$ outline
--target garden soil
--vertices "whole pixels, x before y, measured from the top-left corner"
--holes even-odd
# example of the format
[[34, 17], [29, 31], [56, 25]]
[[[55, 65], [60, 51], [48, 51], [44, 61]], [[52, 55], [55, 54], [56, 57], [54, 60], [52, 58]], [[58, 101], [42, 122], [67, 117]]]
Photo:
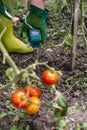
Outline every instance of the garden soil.
[[[60, 47], [59, 48], [57, 44], [56, 44], [51, 47], [52, 48], [43, 49], [46, 48], [44, 44], [39, 50], [39, 62], [45, 62], [47, 61], [50, 66], [55, 68], [56, 70], [60, 70], [62, 73], [62, 75], [60, 79], [56, 85], [56, 89], [64, 94], [67, 100], [69, 108], [67, 114], [64, 118], [69, 125], [70, 128], [66, 129], [66, 128], [63, 130], [75, 130], [75, 124], [78, 123], [82, 123], [86, 122], [87, 124], [87, 81], [81, 82], [82, 78], [82, 77], [87, 76], [87, 49], [83, 48], [85, 47], [77, 46], [77, 51], [75, 68], [71, 71], [70, 68], [70, 62], [71, 58], [70, 56], [70, 52], [65, 50], [64, 46]], [[48, 88], [43, 86], [42, 89], [41, 106], [40, 111], [36, 114], [32, 116], [28, 116], [27, 118], [20, 118], [13, 123], [15, 116], [11, 114], [7, 114], [7, 115], [0, 119], [0, 130], [10, 130], [11, 127], [12, 129], [12, 125], [19, 129], [20, 130], [19, 127], [21, 127], [25, 130], [57, 130], [56, 126], [57, 120], [53, 115], [53, 112], [45, 106], [54, 99], [54, 93], [50, 92]], [[15, 62], [17, 66], [21, 69], [22, 68], [24, 68], [31, 64], [35, 62], [35, 59], [33, 51], [32, 53], [25, 54], [15, 53], [10, 53], [10, 55]], [[5, 101], [10, 101], [9, 91], [10, 88], [3, 91], [0, 94], [0, 113], [4, 112], [8, 112], [7, 113], [12, 110], [6, 105], [7, 102]], [[0, 52], [0, 83], [6, 84], [4, 83], [8, 82], [8, 80], [5, 74], [6, 70], [9, 66], [7, 62], [5, 63], [7, 64], [2, 64], [2, 55]], [[43, 66], [39, 66], [39, 70], [38, 74], [41, 79], [41, 74], [46, 68]], [[24, 87], [24, 84], [19, 83], [19, 88]], [[30, 129], [27, 127], [30, 126]]]

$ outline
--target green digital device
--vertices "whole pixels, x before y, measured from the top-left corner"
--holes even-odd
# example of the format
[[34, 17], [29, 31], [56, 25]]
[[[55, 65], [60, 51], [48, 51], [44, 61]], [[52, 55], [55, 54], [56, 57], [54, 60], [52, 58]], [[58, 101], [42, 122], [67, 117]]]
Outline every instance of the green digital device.
[[34, 29], [29, 29], [29, 39], [32, 47], [35, 48], [39, 48], [41, 43], [41, 33], [39, 29], [36, 29], [32, 28]]

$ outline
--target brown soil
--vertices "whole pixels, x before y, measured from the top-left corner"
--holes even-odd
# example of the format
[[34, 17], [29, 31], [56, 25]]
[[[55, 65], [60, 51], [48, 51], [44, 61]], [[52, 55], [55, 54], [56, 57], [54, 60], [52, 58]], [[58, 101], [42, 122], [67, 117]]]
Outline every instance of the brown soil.
[[[56, 45], [55, 45], [50, 49], [42, 49], [47, 47], [44, 46], [40, 49], [39, 50], [40, 55], [39, 62], [48, 61], [48, 65], [58, 70], [61, 70], [63, 74], [56, 86], [57, 90], [62, 91], [65, 96], [67, 100], [69, 107], [68, 112], [66, 117], [64, 117], [69, 125], [72, 130], [75, 130], [75, 124], [78, 123], [82, 123], [87, 122], [87, 81], [85, 81], [81, 82], [80, 79], [85, 76], [87, 80], [87, 49], [83, 49], [85, 48], [83, 47], [78, 46], [77, 49], [76, 64], [74, 70], [71, 71], [69, 65], [70, 67], [70, 51], [66, 52], [64, 47], [59, 47]], [[28, 130], [57, 130], [56, 125], [56, 121], [57, 121], [55, 117], [53, 117], [53, 112], [49, 109], [46, 108], [46, 104], [54, 99], [54, 93], [50, 93], [48, 89], [47, 88], [43, 88], [42, 91], [43, 93], [41, 99], [41, 107], [40, 111], [36, 114], [32, 116], [28, 116], [27, 118], [20, 118], [13, 124], [15, 125], [19, 128], [19, 126], [22, 126], [23, 130], [26, 130], [26, 126], [30, 125], [30, 129]], [[14, 53], [10, 53], [11, 56], [14, 61], [19, 68], [24, 68], [33, 63], [34, 63], [35, 59], [33, 57], [33, 53], [26, 54]], [[6, 104], [6, 100], [10, 100], [8, 95], [9, 95], [9, 91], [7, 89], [7, 92], [5, 92], [6, 90], [0, 94], [0, 113], [5, 112], [9, 112], [10, 110]], [[6, 115], [4, 118], [0, 119], [0, 130], [10, 130], [11, 126], [11, 125], [13, 122], [14, 116], [12, 115]], [[4, 66], [2, 63], [2, 55], [0, 52], [0, 82], [4, 84], [8, 81], [6, 77], [5, 73], [6, 69], [10, 66], [6, 63]], [[69, 82], [71, 76], [75, 76], [77, 78], [73, 78], [76, 80], [72, 83], [71, 84], [72, 79], [67, 85], [67, 78]], [[41, 76], [41, 74], [45, 68], [43, 67], [39, 67], [39, 76]], [[74, 107], [77, 106], [77, 109]], [[21, 86], [20, 84], [19, 87]], [[17, 130], [20, 130], [21, 128], [20, 129]]]
[[[69, 105], [69, 111], [66, 117], [64, 118], [68, 121], [66, 122], [71, 122], [72, 124], [78, 122], [87, 122], [87, 108], [86, 110], [87, 104], [87, 91], [83, 88], [83, 84], [78, 83], [80, 82], [75, 81], [74, 85], [70, 86], [73, 88], [67, 88], [66, 84], [66, 80], [71, 76], [75, 76], [79, 77], [82, 76], [82, 75], [86, 69], [87, 68], [83, 65], [87, 63], [87, 51], [80, 48], [78, 48], [79, 52], [77, 54], [76, 62], [76, 66], [74, 70], [72, 71], [70, 71], [69, 66], [70, 62], [69, 61], [69, 54], [67, 54], [64, 50], [64, 48], [56, 47], [54, 46], [50, 51], [48, 50], [43, 51], [43, 49], [39, 50], [41, 51], [39, 52], [43, 54], [40, 57], [40, 62], [44, 61], [48, 61], [48, 64], [58, 70], [58, 69], [62, 71], [63, 74], [60, 80], [57, 85], [57, 89], [64, 93]], [[43, 89], [43, 94], [41, 100], [42, 101], [41, 108], [39, 112], [33, 116], [29, 116], [28, 118], [24, 119], [25, 118], [21, 119], [21, 118], [16, 122], [16, 126], [22, 126], [24, 129], [25, 130], [26, 126], [29, 125], [31, 126], [31, 130], [56, 130], [56, 120], [53, 116], [52, 118], [52, 114], [51, 110], [46, 108], [46, 104], [52, 100], [54, 96], [54, 94], [50, 93], [48, 89], [44, 88], [46, 89]], [[16, 63], [20, 68], [24, 68], [28, 65], [34, 62], [33, 56], [32, 52], [31, 54], [21, 54], [17, 53], [15, 54], [10, 54]], [[1, 119], [0, 120], [0, 126], [1, 130], [10, 130], [10, 124], [12, 123], [13, 117], [13, 116], [8, 115]], [[8, 97], [5, 93], [4, 91], [0, 96], [0, 112], [7, 111], [9, 111], [5, 104], [6, 100]], [[0, 82], [3, 83], [4, 83], [6, 78], [5, 73], [6, 68], [8, 68], [8, 64], [3, 65], [1, 61], [0, 70]], [[43, 67], [39, 67], [40, 74], [44, 69]], [[74, 107], [77, 102], [78, 106], [78, 109], [75, 109]], [[26, 59], [28, 59], [24, 62], [22, 62]], [[81, 49], [82, 51], [82, 52], [80, 51]], [[84, 54], [83, 52], [84, 50]]]

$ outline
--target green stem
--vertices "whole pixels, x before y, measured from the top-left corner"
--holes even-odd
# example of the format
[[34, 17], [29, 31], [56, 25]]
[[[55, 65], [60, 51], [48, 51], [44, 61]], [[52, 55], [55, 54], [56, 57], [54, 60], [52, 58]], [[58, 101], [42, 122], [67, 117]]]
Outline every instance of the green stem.
[[0, 33], [0, 49], [4, 56], [6, 57], [7, 61], [11, 67], [12, 67], [15, 74], [17, 75], [19, 72], [19, 71], [16, 65], [11, 58], [7, 51], [2, 43], [1, 39], [7, 28], [5, 26], [4, 30]]
[[9, 86], [10, 88], [13, 83], [15, 83], [15, 85], [18, 81], [18, 79], [19, 81], [24, 73], [25, 72], [21, 70], [19, 74], [15, 76], [13, 80], [9, 83], [5, 85], [3, 85], [0, 87], [0, 91], [2, 91], [9, 88]]
[[[11, 82], [6, 85], [2, 86], [1, 84], [0, 91], [2, 91], [9, 88], [13, 83], [17, 83], [17, 81], [19, 81], [22, 77], [24, 73], [28, 72], [28, 73], [32, 71], [30, 70], [34, 70], [37, 65], [46, 65], [48, 63], [46, 62], [41, 63], [35, 62], [35, 64], [31, 65], [30, 65], [24, 69], [20, 70], [20, 72], [16, 75], [15, 76]], [[36, 75], [33, 75], [33, 77], [37, 79]], [[32, 76], [32, 75], [31, 74], [31, 76]], [[38, 79], [39, 81], [39, 78]]]

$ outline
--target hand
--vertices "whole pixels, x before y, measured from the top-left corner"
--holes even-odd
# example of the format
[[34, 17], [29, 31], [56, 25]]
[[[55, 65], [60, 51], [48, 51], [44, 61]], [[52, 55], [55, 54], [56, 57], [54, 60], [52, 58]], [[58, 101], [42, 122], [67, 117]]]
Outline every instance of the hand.
[[12, 22], [14, 23], [19, 21], [20, 20], [19, 17], [14, 17], [16, 16], [12, 17]]
[[43, 41], [41, 41], [43, 45], [45, 43], [46, 37], [46, 19], [48, 15], [48, 10], [45, 9], [45, 10], [39, 8], [35, 6], [31, 5], [30, 8], [30, 13], [28, 14], [26, 19], [27, 23], [28, 24], [32, 26], [33, 28], [40, 29], [41, 33], [41, 40]]

